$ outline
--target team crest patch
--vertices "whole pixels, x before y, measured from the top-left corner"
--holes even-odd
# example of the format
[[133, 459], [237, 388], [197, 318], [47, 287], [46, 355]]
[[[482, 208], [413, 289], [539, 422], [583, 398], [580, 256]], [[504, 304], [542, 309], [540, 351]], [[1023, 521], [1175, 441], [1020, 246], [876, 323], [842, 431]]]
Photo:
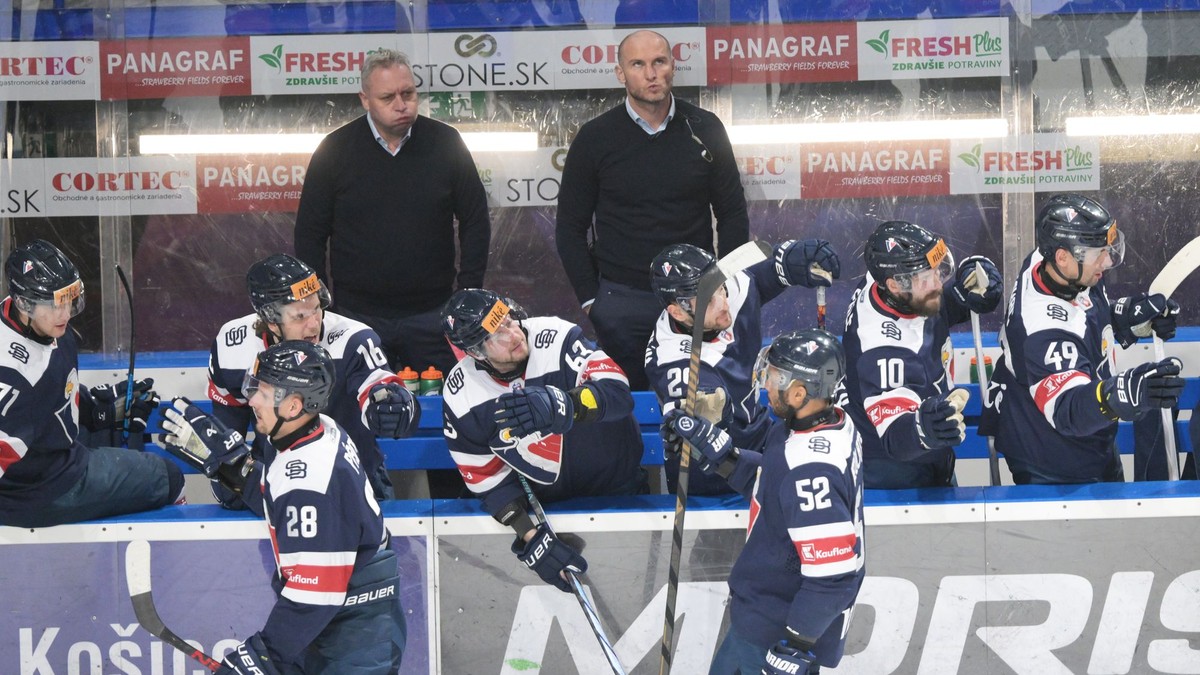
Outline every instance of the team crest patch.
[[801, 346], [806, 355], [812, 355], [818, 350], [819, 346], [815, 341], [809, 341]]
[[662, 272], [664, 276], [669, 276], [671, 271], [674, 267], [668, 262], [664, 262], [662, 265]]
[[1068, 221], [1072, 221], [1076, 218], [1078, 214], [1077, 210], [1072, 207], [1066, 207], [1065, 211]]
[[24, 263], [22, 267], [22, 273], [24, 274], [30, 272], [33, 268], [32, 262], [27, 260]]
[[307, 360], [307, 355], [301, 352], [293, 352], [293, 358], [297, 366], [301, 364]]
[[899, 246], [898, 242], [893, 238], [889, 238], [885, 240], [885, 247], [888, 252], [891, 252]]

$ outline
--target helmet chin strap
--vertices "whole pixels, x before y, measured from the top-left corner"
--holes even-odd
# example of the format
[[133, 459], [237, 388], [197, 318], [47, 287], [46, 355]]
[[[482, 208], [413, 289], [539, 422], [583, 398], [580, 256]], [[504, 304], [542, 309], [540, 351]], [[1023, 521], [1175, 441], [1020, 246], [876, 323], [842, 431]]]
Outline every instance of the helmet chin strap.
[[884, 284], [879, 284], [880, 296], [888, 306], [903, 314], [911, 315], [917, 313], [909, 301], [912, 297], [912, 293], [907, 293], [908, 297], [907, 300], [890, 292], [885, 282]]
[[277, 438], [277, 434], [284, 423], [293, 421], [299, 419], [304, 415], [304, 411], [303, 406], [299, 413], [289, 418], [285, 418], [281, 413], [279, 407], [279, 403], [276, 403], [272, 409], [276, 417], [276, 421], [269, 433], [268, 437], [273, 440]]
[[1048, 270], [1044, 267], [1041, 275], [1043, 280], [1054, 293], [1063, 299], [1070, 300], [1088, 287], [1081, 284], [1083, 273], [1083, 264], [1072, 255], [1072, 259], [1076, 264], [1078, 275], [1072, 280], [1058, 267], [1055, 255], [1048, 260], [1049, 266], [1060, 278], [1067, 280], [1065, 284], [1060, 283], [1048, 274]]

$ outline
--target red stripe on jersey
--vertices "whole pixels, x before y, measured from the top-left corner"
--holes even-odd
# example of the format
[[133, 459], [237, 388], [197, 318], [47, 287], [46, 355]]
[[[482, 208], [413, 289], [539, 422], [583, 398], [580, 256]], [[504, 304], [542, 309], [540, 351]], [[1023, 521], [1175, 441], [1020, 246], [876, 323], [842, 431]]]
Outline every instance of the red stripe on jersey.
[[1079, 379], [1090, 382], [1090, 378], [1086, 373], [1076, 370], [1072, 370], [1052, 374], [1040, 381], [1036, 386], [1034, 394], [1034, 400], [1040, 412], [1044, 415], [1047, 406], [1067, 389], [1067, 384]]
[[208, 383], [207, 394], [208, 398], [213, 401], [229, 407], [245, 407], [247, 404], [237, 400], [228, 394], [221, 391], [210, 378]]
[[476, 484], [495, 476], [505, 465], [503, 461], [498, 457], [494, 457], [487, 464], [479, 466], [459, 464], [458, 469], [465, 482], [472, 484]]
[[803, 564], [819, 564], [839, 562], [851, 559], [855, 556], [854, 548], [857, 541], [856, 535], [852, 533], [844, 535], [817, 539], [806, 541], [795, 541], [794, 544]]
[[403, 381], [398, 377], [394, 375], [386, 376], [371, 384], [371, 386], [366, 388], [358, 398], [358, 401], [360, 409], [365, 409], [367, 401], [371, 391], [379, 384], [395, 383], [402, 387], [404, 386]]
[[589, 360], [586, 364], [582, 376], [583, 381], [589, 381], [594, 374], [605, 373], [619, 374], [625, 376], [623, 369], [622, 370], [610, 356], [602, 359]]
[[761, 506], [757, 499], [757, 495], [752, 495], [749, 506], [749, 514], [747, 532], [747, 539], [752, 531], [758, 516], [761, 510]]
[[914, 411], [919, 407], [919, 403], [911, 399], [903, 397], [891, 397], [876, 401], [866, 412], [872, 424], [877, 427], [896, 416]]
[[281, 568], [286, 587], [298, 590], [326, 593], [343, 593], [347, 590], [349, 580], [353, 572], [353, 565], [332, 566], [328, 565], [314, 565], [298, 564]]
[[6, 471], [13, 464], [23, 458], [15, 449], [12, 445], [6, 442], [0, 440], [0, 473]]
[[550, 436], [530, 444], [528, 450], [533, 454], [556, 463], [560, 462], [562, 445], [562, 434], [552, 434]]

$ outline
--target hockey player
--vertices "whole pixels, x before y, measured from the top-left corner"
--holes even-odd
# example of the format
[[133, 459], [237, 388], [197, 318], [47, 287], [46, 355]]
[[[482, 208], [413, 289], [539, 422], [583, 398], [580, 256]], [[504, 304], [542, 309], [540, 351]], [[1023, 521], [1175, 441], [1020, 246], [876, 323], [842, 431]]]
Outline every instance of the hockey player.
[[0, 358], [0, 525], [44, 527], [158, 508], [183, 501], [184, 476], [175, 464], [159, 456], [114, 447], [87, 448], [79, 439], [80, 424], [93, 431], [120, 428], [128, 417], [130, 431], [140, 433], [158, 402], [152, 380], [136, 381], [133, 405], [126, 408], [127, 383], [83, 389], [78, 380], [78, 344], [68, 322], [84, 308], [84, 286], [76, 267], [58, 248], [43, 240], [35, 240], [18, 246], [7, 258], [5, 266], [9, 295], [0, 306], [5, 347]]
[[[752, 368], [763, 343], [761, 324], [761, 307], [791, 285], [810, 287], [827, 286], [840, 275], [840, 260], [827, 241], [813, 239], [788, 241], [775, 247], [774, 259], [762, 262], [734, 275], [712, 298], [704, 318], [705, 340], [701, 346], [698, 412], [728, 432], [738, 447], [758, 447], [771, 423], [768, 412], [753, 395]], [[663, 307], [646, 351], [645, 371], [664, 413], [683, 405], [687, 390], [696, 293], [701, 276], [716, 263], [711, 253], [690, 244], [674, 244], [663, 249], [651, 264], [651, 287]], [[723, 478], [693, 470], [689, 477], [689, 493], [697, 495], [723, 494], [731, 491]], [[664, 431], [666, 458], [665, 467], [669, 491], [674, 493], [679, 467], [678, 444], [670, 442], [670, 431]]]
[[272, 448], [261, 470], [254, 470], [255, 462], [241, 435], [181, 397], [165, 412], [163, 446], [221, 483], [231, 492], [245, 494], [241, 482], [251, 475], [258, 477], [278, 570], [272, 582], [278, 596], [264, 627], [226, 656], [218, 675], [271, 675], [307, 673], [337, 673], [341, 675], [384, 675], [398, 672], [406, 639], [406, 625], [399, 597], [398, 566], [380, 510], [351, 437], [332, 417], [321, 414], [336, 393], [336, 366], [329, 352], [311, 341], [287, 340], [264, 349], [252, 363], [240, 388], [255, 419], [255, 430]]
[[[981, 314], [993, 311], [1000, 302], [1002, 292], [1000, 272], [989, 259], [971, 255], [955, 268], [953, 257], [943, 240], [920, 226], [903, 220], [881, 223], [866, 240], [865, 260], [869, 275], [859, 285], [851, 299], [843, 340], [848, 363], [853, 365], [847, 375], [848, 411], [864, 436], [864, 482], [867, 489], [889, 489], [956, 486], [954, 447], [965, 439], [965, 426], [961, 412], [967, 402], [967, 390], [954, 389], [948, 367], [952, 351], [949, 339], [950, 326], [969, 320], [971, 311]], [[986, 278], [977, 278], [977, 266], [982, 266]]]
[[[388, 368], [376, 332], [364, 324], [325, 310], [331, 300], [327, 289], [309, 266], [288, 254], [273, 254], [253, 264], [245, 277], [254, 313], [225, 323], [213, 341], [210, 354], [208, 394], [216, 417], [229, 427], [244, 433], [254, 417], [241, 388], [243, 377], [260, 350], [281, 341], [298, 339], [321, 345], [332, 354], [338, 374], [338, 388], [330, 398], [329, 413], [354, 440], [377, 500], [391, 499], [395, 494], [376, 437], [397, 438], [410, 435], [420, 417], [419, 403]], [[229, 508], [239, 508], [243, 500], [223, 492], [218, 483], [213, 486], [219, 500]], [[256, 438], [253, 445], [255, 457], [262, 462], [266, 439]], [[246, 504], [259, 502], [258, 496], [249, 494]], [[254, 492], [257, 480], [247, 483]]]
[[450, 452], [467, 484], [493, 518], [516, 531], [512, 552], [545, 581], [569, 592], [563, 570], [586, 571], [586, 562], [578, 552], [557, 538], [544, 524], [535, 526], [529, 514], [531, 508], [517, 475], [526, 476], [539, 501], [548, 502], [579, 496], [625, 495], [647, 493], [646, 475], [640, 466], [643, 449], [639, 427], [632, 413], [633, 401], [625, 374], [609, 357], [586, 339], [578, 326], [554, 317], [529, 317], [511, 301], [485, 289], [459, 289], [444, 308], [444, 331], [451, 343], [470, 357], [461, 359], [446, 378], [444, 393], [444, 433]]
[[1122, 262], [1125, 242], [1114, 218], [1095, 200], [1072, 193], [1052, 196], [1039, 211], [1035, 225], [1037, 249], [1027, 257], [1014, 287], [1010, 309], [1001, 333], [1002, 355], [995, 370], [991, 401], [995, 402], [981, 424], [987, 432], [995, 431], [997, 451], [1003, 453], [1016, 483], [1059, 484], [1124, 481], [1124, 472], [1115, 442], [1118, 420], [1136, 420], [1154, 411], [1175, 406], [1184, 383], [1177, 358], [1146, 363], [1114, 375], [1113, 340], [1124, 348], [1153, 333], [1166, 340], [1175, 335], [1178, 305], [1160, 294], [1124, 297], [1110, 306], [1103, 280], [1104, 273]]
[[676, 412], [667, 415], [674, 430], [702, 453], [701, 468], [712, 473], [745, 462], [759, 467], [754, 482], [738, 488], [751, 502], [747, 540], [730, 573], [730, 628], [712, 663], [710, 675], [761, 673], [769, 675], [802, 675], [838, 665], [843, 653], [846, 627], [865, 574], [862, 479], [862, 440], [852, 420], [834, 404], [835, 391], [845, 372], [845, 356], [835, 336], [815, 328], [780, 335], [762, 353], [755, 368], [756, 385], [766, 389], [771, 409], [780, 419], [769, 428], [762, 453], [736, 447], [729, 434], [703, 419]]

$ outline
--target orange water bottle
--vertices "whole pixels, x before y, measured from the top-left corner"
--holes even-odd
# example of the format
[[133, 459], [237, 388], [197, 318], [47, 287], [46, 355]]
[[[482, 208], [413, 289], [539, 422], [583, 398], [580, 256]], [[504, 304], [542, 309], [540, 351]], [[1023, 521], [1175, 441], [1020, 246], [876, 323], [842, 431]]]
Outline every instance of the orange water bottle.
[[440, 395], [442, 390], [443, 382], [443, 373], [432, 366], [422, 372], [419, 387], [419, 391], [420, 395]]
[[418, 394], [420, 386], [418, 373], [411, 368], [406, 366], [403, 370], [396, 374], [401, 380], [404, 386], [410, 393]]

